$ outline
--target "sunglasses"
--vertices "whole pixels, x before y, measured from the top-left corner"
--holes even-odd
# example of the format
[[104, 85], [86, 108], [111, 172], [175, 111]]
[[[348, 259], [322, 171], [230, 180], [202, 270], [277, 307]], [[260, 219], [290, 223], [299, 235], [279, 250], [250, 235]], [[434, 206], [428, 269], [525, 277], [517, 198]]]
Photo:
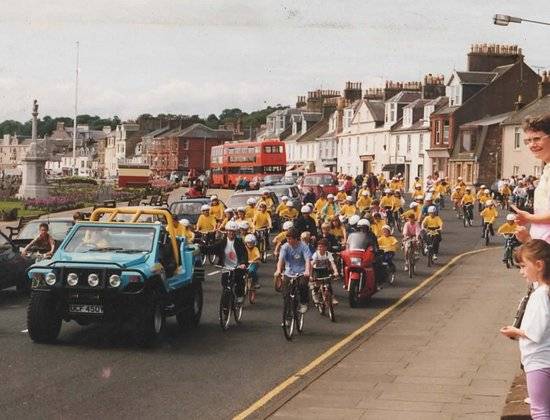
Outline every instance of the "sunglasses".
[[532, 143], [537, 143], [537, 144], [542, 142], [542, 140], [548, 137], [550, 137], [550, 135], [546, 135], [546, 136], [539, 137], [525, 138], [523, 139], [523, 143], [527, 146], [531, 144]]

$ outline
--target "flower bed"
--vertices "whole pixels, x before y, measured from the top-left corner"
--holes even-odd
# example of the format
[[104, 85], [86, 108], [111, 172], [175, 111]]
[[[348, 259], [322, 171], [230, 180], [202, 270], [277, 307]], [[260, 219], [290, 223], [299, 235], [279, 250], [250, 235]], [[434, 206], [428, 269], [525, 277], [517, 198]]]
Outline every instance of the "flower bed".
[[60, 211], [69, 210], [80, 207], [84, 204], [77, 201], [71, 197], [71, 198], [64, 196], [49, 196], [51, 197], [44, 198], [28, 199], [24, 200], [24, 208], [28, 210], [45, 210], [49, 212], [52, 211]]

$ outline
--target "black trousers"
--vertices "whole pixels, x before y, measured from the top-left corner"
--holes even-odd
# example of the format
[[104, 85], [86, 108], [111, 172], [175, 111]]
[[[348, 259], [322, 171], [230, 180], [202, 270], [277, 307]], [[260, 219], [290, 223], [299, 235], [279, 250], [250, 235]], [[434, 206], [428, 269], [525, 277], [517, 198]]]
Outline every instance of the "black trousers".
[[235, 288], [235, 292], [237, 296], [242, 297], [244, 294], [244, 280], [245, 270], [239, 268], [235, 268], [232, 272], [223, 272], [221, 279], [221, 283], [222, 287], [227, 287], [230, 281], [232, 275], [234, 276]]

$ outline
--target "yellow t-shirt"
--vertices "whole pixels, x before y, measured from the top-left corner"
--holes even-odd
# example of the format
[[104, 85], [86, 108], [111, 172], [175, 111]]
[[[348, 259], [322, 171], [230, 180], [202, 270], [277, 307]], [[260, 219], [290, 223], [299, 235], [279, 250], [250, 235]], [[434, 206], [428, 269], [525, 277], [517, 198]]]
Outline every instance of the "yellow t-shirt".
[[358, 191], [357, 195], [358, 197], [362, 197], [362, 193], [365, 191], [366, 191], [370, 193], [369, 189], [367, 187], [363, 187]]
[[347, 197], [346, 192], [342, 191], [339, 191], [336, 196], [336, 200], [340, 202], [340, 201], [344, 201], [346, 198]]
[[355, 205], [349, 204], [345, 204], [341, 206], [340, 212], [343, 216], [344, 215], [349, 218], [357, 213], [357, 207], [356, 209]]
[[502, 188], [500, 192], [501, 192], [502, 195], [507, 196], [511, 195], [512, 193], [511, 189], [507, 186], [506, 186]]
[[401, 198], [394, 196], [393, 199], [393, 209], [394, 211], [399, 209], [402, 208], [402, 203]]
[[394, 201], [394, 197], [392, 196], [388, 196], [384, 195], [380, 200], [380, 206], [381, 208], [392, 207], [393, 209]]
[[279, 212], [279, 216], [282, 217], [292, 219], [296, 218], [298, 215], [299, 214], [297, 209], [293, 207], [288, 207], [284, 206], [286, 207]]
[[380, 220], [380, 221], [372, 223], [371, 226], [371, 231], [376, 235], [374, 236], [378, 237], [382, 236], [382, 227], [386, 224], [384, 220]]
[[280, 211], [281, 211], [287, 207], [285, 203], [283, 202], [281, 202], [277, 207], [275, 212], [280, 215]]
[[257, 211], [254, 217], [252, 222], [254, 229], [261, 229], [266, 228], [271, 226], [271, 218], [268, 212], [266, 211]]
[[408, 209], [401, 215], [402, 219], [407, 220], [409, 220], [408, 219], [410, 215], [414, 215], [417, 220], [417, 211], [416, 213], [415, 209]]
[[438, 216], [432, 216], [428, 215], [424, 220], [422, 223], [422, 227], [424, 228], [431, 229], [440, 229], [443, 227], [443, 223], [442, 219]]
[[475, 200], [475, 199], [474, 195], [470, 193], [471, 194], [464, 194], [461, 201], [462, 204], [473, 204]]
[[488, 207], [484, 209], [480, 213], [485, 223], [493, 223], [496, 218], [498, 215], [496, 208], [492, 207]]
[[464, 194], [460, 191], [454, 191], [451, 195], [451, 200], [456, 201], [461, 201], [463, 197]]
[[382, 236], [378, 237], [378, 244], [381, 249], [385, 252], [396, 252], [398, 248], [398, 243], [397, 239], [393, 236], [389, 235], [390, 236]]
[[366, 209], [370, 208], [372, 203], [372, 198], [369, 196], [360, 196], [356, 203], [356, 207], [361, 211], [363, 211]]
[[391, 190], [396, 190], [400, 189], [400, 185], [399, 181], [391, 181], [389, 186]]
[[218, 205], [211, 205], [210, 208], [210, 214], [215, 216], [215, 218], [219, 221], [221, 221], [224, 217], [224, 212], [225, 208], [224, 208], [223, 204], [219, 203]]
[[446, 186], [445, 186], [441, 184], [437, 184], [435, 187], [435, 191], [440, 195], [445, 193], [447, 189]]
[[175, 234], [176, 236], [180, 236], [181, 237], [185, 236], [186, 227], [184, 226], [180, 223], [178, 223], [178, 224], [174, 226]]
[[320, 198], [316, 200], [313, 211], [316, 213], [320, 213], [323, 207], [326, 205], [327, 201], [325, 198], [321, 197]]
[[477, 193], [477, 198], [481, 203], [485, 203], [485, 202], [490, 199], [490, 195], [485, 193], [481, 191]]
[[260, 198], [256, 206], [258, 208], [259, 208], [259, 204], [263, 202], [267, 204], [266, 205], [268, 211], [272, 211], [273, 209], [274, 204], [272, 199], [270, 198], [272, 197], [265, 197], [267, 198], [261, 197], [263, 198]]
[[331, 228], [330, 232], [338, 239], [340, 239], [344, 237], [344, 227], [342, 226], [340, 227], [334, 228]]
[[248, 263], [259, 262], [260, 258], [260, 254], [259, 250], [256, 246], [250, 247], [248, 245], [246, 246], [248, 257]]
[[245, 209], [245, 220], [249, 221], [250, 223], [253, 220], [256, 212], [256, 208], [254, 206], [248, 205]]
[[274, 241], [276, 243], [280, 243], [284, 240], [285, 240], [287, 235], [287, 231], [283, 231], [281, 232], [275, 236]]
[[505, 223], [499, 227], [498, 232], [500, 234], [506, 235], [510, 234], [514, 234], [516, 230], [517, 226], [517, 225], [515, 222], [511, 224], [510, 224], [507, 222]]
[[203, 214], [201, 214], [198, 219], [197, 222], [196, 227], [197, 231], [202, 232], [211, 232], [215, 230], [217, 222], [216, 217], [210, 214], [207, 216]]
[[419, 197], [423, 197], [425, 195], [423, 191], [421, 190], [414, 190], [412, 194], [412, 196], [413, 200]]

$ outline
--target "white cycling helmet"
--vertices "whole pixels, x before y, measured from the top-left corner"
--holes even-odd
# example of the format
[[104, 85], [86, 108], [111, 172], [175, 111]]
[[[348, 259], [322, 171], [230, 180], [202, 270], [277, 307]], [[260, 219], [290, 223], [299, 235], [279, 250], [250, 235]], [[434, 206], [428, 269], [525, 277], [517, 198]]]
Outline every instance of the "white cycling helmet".
[[190, 225], [190, 221], [187, 219], [181, 219], [180, 222], [184, 227], [189, 227]]
[[391, 227], [387, 225], [383, 225], [382, 227], [383, 231], [384, 229], [391, 233], [392, 231]]
[[361, 219], [357, 222], [357, 226], [359, 227], [363, 227], [366, 226], [370, 227], [370, 222], [366, 219]]
[[506, 218], [507, 221], [515, 221], [516, 217], [516, 215], [511, 213], [507, 215]]
[[346, 219], [347, 220], [346, 216], [342, 215], [339, 215], [338, 217], [341, 223], [345, 223]]
[[246, 212], [246, 211], [245, 207], [238, 207], [237, 210], [237, 212]]
[[311, 208], [307, 205], [305, 205], [301, 207], [301, 213], [309, 213], [311, 212]]
[[238, 227], [239, 229], [248, 230], [250, 226], [248, 222], [246, 221], [240, 221], [242, 222], [238, 223]]
[[456, 191], [461, 190], [461, 187], [460, 186], [456, 186], [454, 189], [454, 190], [458, 190]]
[[486, 189], [486, 185], [482, 184], [480, 187], [480, 189]]
[[485, 194], [489, 194], [490, 192], [490, 190], [489, 189], [485, 189], [484, 192]]
[[348, 223], [352, 226], [356, 225], [359, 221], [360, 220], [360, 216], [358, 215], [353, 215], [349, 218]]
[[210, 198], [211, 202], [212, 201], [218, 200], [218, 196], [216, 195], [212, 195]]
[[288, 203], [286, 203], [286, 206], [289, 207], [294, 207], [294, 203], [292, 201], [288, 201]]
[[463, 178], [459, 176], [457, 179], [458, 181], [462, 181]]
[[334, 199], [334, 195], [332, 194], [328, 194], [326, 198], [329, 199]]
[[226, 231], [235, 231], [239, 229], [239, 226], [236, 222], [232, 221], [228, 221], [230, 222], [226, 223], [225, 228]]
[[233, 208], [229, 208], [229, 207], [225, 209], [224, 212], [225, 213], [233, 213], [234, 211], [234, 209]]
[[340, 186], [336, 189], [338, 189], [338, 191], [344, 191], [344, 187], [342, 186]]
[[314, 206], [311, 202], [307, 202], [309, 203], [304, 204], [310, 207], [312, 210], [314, 207]]
[[427, 213], [435, 213], [436, 211], [436, 207], [434, 206], [429, 206], [427, 211], [429, 212]]
[[354, 201], [352, 196], [347, 196], [346, 199], [346, 201], [351, 202], [353, 202]]
[[281, 197], [281, 201], [286, 201], [290, 198], [289, 197], [285, 195]]
[[255, 205], [256, 204], [256, 200], [255, 199], [251, 197], [252, 198], [247, 199], [247, 204], [251, 205]]
[[363, 191], [361, 195], [364, 196], [368, 196], [369, 194], [369, 192], [367, 191]]
[[293, 222], [291, 221], [285, 221], [282, 226], [283, 230], [288, 230], [293, 227]]
[[254, 234], [247, 234], [244, 239], [246, 243], [250, 243], [255, 244], [256, 242], [256, 238]]
[[392, 192], [391, 191], [390, 189], [385, 189], [384, 192], [384, 194], [388, 194]]
[[494, 205], [494, 204], [492, 200], [488, 200], [485, 202], [485, 206], [489, 206]]
[[201, 211], [208, 211], [210, 210], [210, 206], [206, 204], [205, 204], [201, 206]]
[[428, 201], [433, 199], [433, 195], [429, 193], [427, 195], [426, 193], [425, 200], [427, 200]]
[[413, 209], [417, 207], [418, 207], [419, 204], [415, 202], [411, 202], [413, 203], [410, 203], [409, 208]]

